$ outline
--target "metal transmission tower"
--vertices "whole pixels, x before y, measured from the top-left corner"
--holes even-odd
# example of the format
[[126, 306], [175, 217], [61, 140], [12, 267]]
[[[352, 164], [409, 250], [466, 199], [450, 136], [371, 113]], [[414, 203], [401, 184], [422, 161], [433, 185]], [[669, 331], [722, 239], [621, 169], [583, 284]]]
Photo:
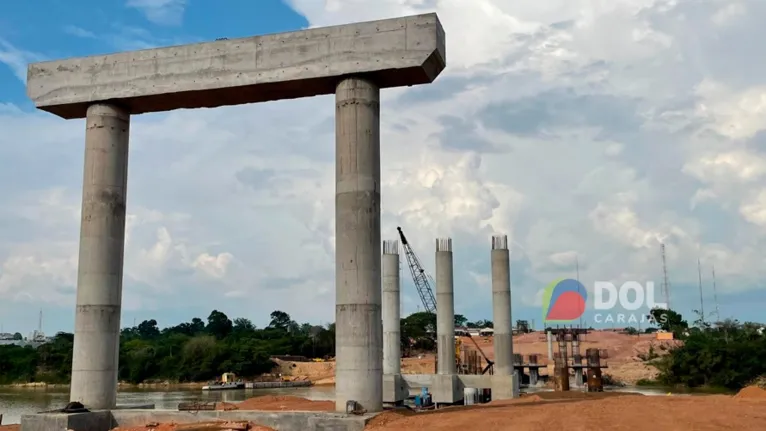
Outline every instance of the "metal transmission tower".
[[713, 265], [712, 269], [712, 273], [713, 289], [715, 305], [716, 323], [720, 324], [720, 318], [719, 305], [717, 297], [716, 281], [715, 274], [715, 270]]
[[663, 275], [663, 292], [667, 309], [670, 309], [670, 287], [668, 279], [666, 261], [665, 244], [661, 243], [661, 252]]
[[430, 275], [427, 274], [419, 260], [409, 244], [401, 228], [397, 227], [410, 271], [416, 288], [424, 307], [424, 311], [432, 314], [436, 314], [436, 303], [433, 291], [431, 287], [433, 280]]

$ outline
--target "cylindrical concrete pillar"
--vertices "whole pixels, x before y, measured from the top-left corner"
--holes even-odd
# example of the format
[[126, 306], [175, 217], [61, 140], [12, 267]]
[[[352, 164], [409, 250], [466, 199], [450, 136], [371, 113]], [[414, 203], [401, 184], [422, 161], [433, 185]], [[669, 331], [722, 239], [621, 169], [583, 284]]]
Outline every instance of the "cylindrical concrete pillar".
[[400, 291], [399, 254], [399, 243], [395, 240], [384, 241], [383, 247], [382, 264], [382, 304], [383, 326], [383, 373], [387, 375], [401, 374], [401, 343], [400, 320]]
[[116, 398], [125, 229], [130, 117], [126, 110], [110, 104], [94, 104], [88, 108], [86, 118], [86, 135], [76, 307], [74, 340], [70, 394], [71, 401], [77, 401], [92, 409], [110, 409], [116, 407]]
[[346, 412], [348, 401], [354, 401], [368, 412], [382, 411], [382, 365], [381, 266], [380, 187], [380, 148], [379, 87], [364, 79], [351, 77], [342, 80], [336, 87], [336, 332], [336, 411]]
[[492, 301], [494, 330], [493, 340], [495, 360], [494, 371], [495, 375], [512, 375], [514, 370], [513, 362], [514, 356], [513, 349], [510, 280], [509, 254], [507, 236], [503, 235], [492, 236], [491, 262]]
[[551, 361], [553, 360], [553, 336], [551, 331], [546, 331], [547, 339], [547, 350], [548, 360]]
[[438, 365], [437, 374], [446, 375], [456, 375], [456, 364], [454, 318], [454, 298], [452, 242], [450, 238], [436, 239], [436, 255], [435, 259], [436, 281], [437, 331], [437, 345]]
[[573, 334], [572, 345], [572, 364], [574, 368], [575, 376], [575, 386], [580, 388], [583, 384], [583, 369], [581, 368], [582, 362], [582, 358], [580, 353], [579, 342], [578, 334]]

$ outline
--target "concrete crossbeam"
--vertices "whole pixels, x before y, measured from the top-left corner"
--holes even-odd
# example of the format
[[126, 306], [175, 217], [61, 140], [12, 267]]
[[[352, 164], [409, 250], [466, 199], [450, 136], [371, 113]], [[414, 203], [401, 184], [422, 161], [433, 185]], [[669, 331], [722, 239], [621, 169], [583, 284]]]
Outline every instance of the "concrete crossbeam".
[[[87, 117], [86, 146], [74, 354], [70, 397], [92, 409], [115, 408], [124, 249], [129, 123], [132, 114], [187, 108], [214, 107], [336, 93], [336, 410], [343, 413], [351, 403], [369, 412], [381, 411], [384, 380], [382, 365], [380, 214], [380, 88], [431, 83], [445, 67], [445, 34], [435, 13], [264, 36], [30, 64], [26, 91], [37, 107], [67, 119]], [[442, 321], [453, 331], [451, 252], [449, 254], [448, 298], [449, 312]], [[394, 393], [403, 389], [403, 382], [386, 380]], [[453, 367], [446, 372], [454, 375], [454, 361], [444, 360]], [[440, 351], [451, 356], [455, 346]]]
[[446, 66], [445, 34], [436, 14], [427, 14], [269, 35], [43, 62], [30, 64], [28, 68], [27, 93], [38, 108], [67, 119], [85, 118], [87, 106], [95, 102], [120, 100], [119, 104], [132, 114], [165, 111], [183, 108], [211, 107], [334, 94], [340, 77], [351, 75], [368, 79], [381, 88], [386, 88], [431, 83]]

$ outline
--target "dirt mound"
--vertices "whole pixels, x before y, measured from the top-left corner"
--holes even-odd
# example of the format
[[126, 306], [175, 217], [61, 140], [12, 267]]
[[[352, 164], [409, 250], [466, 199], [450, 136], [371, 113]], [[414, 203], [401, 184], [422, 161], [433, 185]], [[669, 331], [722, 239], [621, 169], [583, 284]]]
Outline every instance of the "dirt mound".
[[111, 431], [276, 431], [272, 428], [259, 425], [249, 422], [236, 422], [216, 421], [214, 422], [205, 422], [181, 424], [169, 423], [150, 423], [140, 426], [125, 428], [121, 427], [115, 428]]
[[751, 399], [766, 400], [766, 389], [761, 388], [757, 386], [749, 386], [740, 390], [734, 397], [738, 399]]
[[503, 431], [511, 429], [529, 431], [546, 431], [560, 429], [581, 430], [600, 429], [640, 431], [655, 431], [658, 423], [674, 424], [672, 429], [702, 431], [727, 430], [750, 431], [763, 430], [763, 425], [766, 421], [766, 411], [757, 403], [738, 402], [732, 399], [706, 396], [662, 397], [627, 395], [618, 396], [607, 393], [572, 395], [567, 398], [554, 394], [557, 399], [546, 399], [548, 395], [536, 394], [542, 401], [457, 407], [417, 414], [387, 416], [379, 423], [370, 423], [366, 429], [378, 431], [420, 431], [427, 429], [446, 431], [480, 430], [485, 431]]
[[215, 410], [220, 411], [225, 411], [236, 410], [238, 409], [237, 405], [233, 403], [223, 402], [216, 402], [215, 405]]
[[402, 410], [395, 410], [393, 411], [387, 411], [377, 415], [370, 420], [366, 425], [365, 430], [371, 430], [378, 429], [383, 427], [388, 426], [392, 423], [401, 420], [413, 414]]
[[281, 411], [335, 411], [335, 403], [332, 401], [316, 401], [294, 396], [282, 396], [268, 395], [266, 396], [254, 397], [237, 404], [237, 409], [242, 410]]

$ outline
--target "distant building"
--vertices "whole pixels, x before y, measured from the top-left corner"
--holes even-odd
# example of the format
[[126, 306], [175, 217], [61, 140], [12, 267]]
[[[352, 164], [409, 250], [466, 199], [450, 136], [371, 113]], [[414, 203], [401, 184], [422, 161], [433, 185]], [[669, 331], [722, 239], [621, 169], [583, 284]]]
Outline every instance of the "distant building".
[[28, 338], [20, 339], [14, 339], [14, 334], [10, 333], [0, 333], [0, 346], [5, 345], [16, 345], [22, 347], [29, 346], [36, 348], [45, 343], [52, 341], [52, 337], [47, 337], [42, 331], [33, 331]]

